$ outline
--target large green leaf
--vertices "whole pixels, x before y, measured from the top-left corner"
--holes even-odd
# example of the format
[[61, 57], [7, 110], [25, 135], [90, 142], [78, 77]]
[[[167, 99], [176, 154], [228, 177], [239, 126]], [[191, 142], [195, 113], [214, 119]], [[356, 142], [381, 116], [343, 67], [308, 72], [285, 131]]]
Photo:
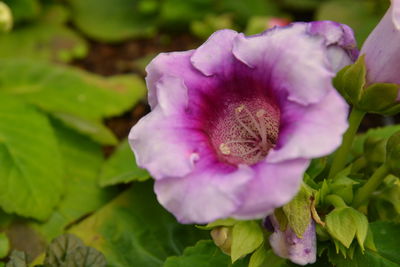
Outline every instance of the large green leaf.
[[113, 190], [100, 188], [98, 184], [98, 174], [104, 160], [100, 145], [97, 144], [86, 137], [79, 134], [63, 126], [56, 121], [53, 124], [60, 143], [60, 147], [65, 166], [66, 177], [65, 190], [65, 195], [56, 210], [54, 211], [49, 220], [42, 224], [34, 224], [33, 227], [37, 229], [48, 241], [62, 234], [66, 226], [87, 214], [96, 210], [106, 203], [114, 195]]
[[0, 97], [0, 206], [7, 212], [12, 212], [23, 216], [32, 217], [40, 220], [44, 220], [48, 217], [59, 200], [63, 189], [63, 174], [61, 157], [56, 138], [49, 122], [46, 116], [32, 107], [22, 103], [14, 97], [1, 94]]
[[82, 31], [90, 37], [102, 41], [109, 41], [109, 42], [126, 40], [126, 39], [135, 37], [152, 36], [155, 32], [155, 28], [156, 16], [146, 13], [148, 12], [152, 13], [152, 10], [147, 10], [145, 5], [147, 0], [115, 0], [111, 1], [107, 0], [69, 0], [73, 10], [72, 18], [76, 26]]
[[120, 183], [128, 183], [134, 181], [143, 181], [149, 178], [149, 174], [146, 170], [139, 168], [136, 164], [135, 158], [127, 140], [125, 140], [120, 144], [116, 150], [107, 161], [103, 166], [100, 176], [100, 185], [105, 186], [114, 185]]
[[338, 255], [330, 259], [339, 267], [373, 267], [377, 266], [384, 267], [396, 267], [400, 266], [400, 256], [399, 252], [400, 242], [399, 235], [400, 237], [400, 225], [388, 222], [375, 222], [370, 224], [370, 227], [373, 233], [374, 242], [377, 249], [376, 251], [366, 248], [363, 254], [358, 247], [352, 259], [344, 259], [342, 256]]
[[142, 81], [139, 77], [132, 75], [124, 75], [105, 78], [69, 67], [60, 66], [28, 60], [0, 60], [0, 89], [12, 94], [17, 95], [38, 106], [44, 110], [52, 113], [56, 112], [67, 113], [80, 117], [94, 120], [112, 116], [119, 115], [138, 101], [145, 94], [145, 87]]
[[1, 0], [4, 2], [11, 8], [13, 14], [13, 18], [15, 22], [19, 22], [31, 20], [36, 18], [39, 16], [41, 7], [38, 0]]
[[85, 244], [94, 247], [104, 253], [110, 266], [116, 267], [137, 266], [145, 267], [160, 266], [168, 256], [177, 255], [181, 254], [184, 248], [189, 245], [193, 245], [198, 239], [205, 237], [206, 231], [199, 230], [192, 226], [181, 225], [167, 212], [158, 204], [152, 191], [152, 182], [146, 182], [144, 183], [134, 183], [131, 189], [123, 193], [110, 203], [88, 218], [76, 226], [69, 231], [84, 240]]
[[210, 240], [202, 240], [197, 242], [195, 246], [186, 248], [182, 256], [173, 256], [168, 258], [164, 263], [163, 267], [217, 267], [231, 266], [236, 267], [243, 266], [247, 266], [244, 260], [235, 262], [237, 263], [231, 265], [230, 257], [222, 253], [218, 247]]
[[20, 97], [61, 120], [67, 125], [89, 136], [95, 140], [107, 144], [115, 144], [115, 139], [109, 131], [99, 125], [102, 118], [118, 115], [130, 108], [145, 95], [145, 87], [142, 81], [139, 77], [131, 75], [124, 75], [107, 78], [101, 77], [68, 67], [57, 66], [42, 62], [41, 63], [29, 60], [0, 60], [0, 90]]
[[0, 35], [0, 58], [31, 58], [37, 60], [47, 60], [68, 62], [76, 58], [80, 58], [85, 56], [88, 49], [86, 41], [83, 39], [76, 33], [62, 25], [42, 22], [34, 23], [18, 28], [7, 34]]
[[357, 154], [361, 154], [363, 151], [363, 147], [365, 140], [369, 137], [380, 138], [384, 139], [388, 138], [395, 133], [395, 132], [400, 131], [400, 125], [390, 125], [392, 126], [381, 127], [368, 130], [366, 133], [358, 135], [355, 139], [352, 150]]

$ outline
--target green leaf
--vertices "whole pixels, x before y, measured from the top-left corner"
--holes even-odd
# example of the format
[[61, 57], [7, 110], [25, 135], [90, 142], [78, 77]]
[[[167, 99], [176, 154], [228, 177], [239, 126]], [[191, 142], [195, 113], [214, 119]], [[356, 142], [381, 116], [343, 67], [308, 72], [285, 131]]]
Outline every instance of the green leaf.
[[384, 109], [389, 107], [396, 103], [397, 98], [399, 90], [399, 85], [395, 84], [385, 83], [377, 83], [370, 86], [364, 89], [363, 95], [360, 101], [359, 106], [364, 110], [370, 112], [375, 112], [379, 113], [379, 111], [383, 111]]
[[220, 219], [210, 223], [203, 227], [202, 229], [210, 229], [221, 226], [232, 226], [239, 222], [239, 221], [232, 218], [228, 218], [226, 219]]
[[78, 131], [77, 132], [84, 134], [103, 145], [114, 145], [118, 143], [117, 139], [111, 131], [100, 122], [85, 119], [66, 113], [62, 113], [56, 112], [52, 114], [53, 117], [58, 119], [66, 125]]
[[46, 116], [30, 106], [24, 104], [13, 97], [1, 94], [0, 99], [0, 189], [0, 205], [6, 212], [15, 213], [22, 216], [32, 217], [39, 220], [44, 220], [50, 215], [54, 207], [58, 204], [63, 188], [63, 168], [61, 156], [55, 135], [49, 122]]
[[336, 239], [342, 243], [346, 248], [349, 248], [355, 236], [357, 229], [353, 222], [351, 214], [350, 208], [338, 208], [330, 212], [326, 217], [326, 224], [328, 232]]
[[149, 181], [142, 183], [134, 183], [131, 189], [121, 194], [117, 198], [77, 225], [72, 227], [70, 232], [81, 238], [88, 245], [94, 247], [100, 251], [105, 255], [110, 266], [141, 266], [145, 267], [160, 266], [168, 256], [179, 255], [187, 245], [192, 245], [201, 238], [209, 237], [207, 233], [192, 226], [182, 225], [176, 222], [174, 218], [159, 205], [152, 191], [153, 184]]
[[261, 246], [254, 252], [250, 258], [249, 267], [287, 267], [292, 266], [287, 264], [287, 260], [279, 257], [275, 255], [273, 251], [271, 249], [267, 250], [266, 246]]
[[10, 243], [8, 238], [6, 234], [4, 233], [0, 233], [0, 258], [3, 258], [7, 256], [10, 249]]
[[360, 212], [353, 210], [352, 215], [353, 221], [355, 226], [357, 230], [356, 232], [356, 236], [358, 243], [361, 248], [362, 251], [364, 251], [364, 243], [366, 239], [368, 231], [368, 220], [366, 216]]
[[[221, 252], [219, 248], [215, 246], [213, 242], [208, 240], [202, 240], [197, 242], [195, 246], [186, 248], [182, 256], [174, 256], [167, 258], [163, 266], [164, 267], [204, 267], [229, 266], [230, 262], [230, 258], [226, 255]], [[237, 267], [237, 264], [232, 265]]]
[[57, 121], [51, 122], [56, 131], [56, 135], [60, 144], [60, 148], [65, 167], [65, 174], [66, 178], [65, 189], [65, 194], [57, 208], [52, 214], [47, 222], [40, 224], [34, 224], [33, 227], [39, 231], [48, 241], [63, 233], [65, 227], [89, 213], [94, 211], [102, 206], [110, 200], [115, 194], [113, 190], [101, 188], [98, 184], [98, 174], [104, 161], [104, 158], [101, 146], [88, 138], [77, 133], [72, 130], [67, 128]]
[[236, 20], [242, 23], [247, 23], [248, 20], [255, 16], [277, 16], [281, 15], [278, 8], [276, 1], [270, 0], [249, 0], [245, 1], [237, 0], [222, 0], [220, 5], [222, 12], [230, 14], [234, 14]]
[[44, 262], [45, 265], [52, 266], [61, 266], [65, 262], [68, 255], [74, 252], [76, 248], [84, 246], [83, 242], [75, 236], [70, 234], [65, 234], [54, 239], [48, 247], [46, 252], [46, 256]]
[[50, 64], [37, 62], [29, 60], [1, 60], [0, 64], [2, 67], [0, 70], [0, 90], [10, 94], [15, 95], [35, 105], [41, 109], [60, 119], [70, 127], [104, 144], [114, 144], [116, 141], [114, 136], [103, 126], [99, 122], [105, 117], [115, 116], [120, 114], [130, 108], [144, 96], [145, 92], [145, 88], [141, 79], [136, 76], [125, 75], [108, 78], [104, 78], [68, 67], [55, 66]]
[[248, 267], [261, 267], [266, 265], [267, 263], [267, 251], [265, 246], [260, 246], [251, 256], [250, 258], [249, 265]]
[[380, 192], [376, 194], [376, 197], [391, 203], [393, 206], [397, 214], [400, 214], [400, 179], [392, 175], [390, 175], [384, 179], [384, 187]]
[[329, 186], [330, 192], [334, 192], [334, 193], [342, 198], [347, 204], [351, 204], [353, 200], [353, 186], [359, 183], [355, 181], [346, 176], [341, 176], [334, 180], [333, 181]]
[[173, 28], [184, 29], [192, 22], [197, 20], [204, 19], [206, 15], [210, 13], [212, 9], [212, 4], [213, 4], [211, 0], [189, 0], [185, 1], [175, 0], [166, 0], [161, 3], [160, 18], [160, 23], [172, 29]]
[[314, 179], [323, 172], [327, 164], [328, 159], [326, 158], [328, 157], [321, 157], [323, 158], [313, 159], [311, 162], [306, 172], [310, 177], [312, 179]]
[[11, 8], [13, 15], [14, 19], [17, 23], [25, 21], [33, 20], [39, 16], [41, 7], [38, 1], [36, 0], [2, 0]]
[[386, 159], [386, 147], [387, 139], [383, 139], [371, 136], [369, 136], [365, 139], [364, 146], [364, 154], [365, 158], [368, 162], [368, 163], [376, 165], [380, 165], [384, 163]]
[[48, 247], [46, 252], [46, 256], [44, 262], [44, 266], [59, 266], [90, 267], [94, 266], [99, 267], [106, 267], [106, 261], [104, 257], [100, 252], [95, 249], [90, 247], [86, 247], [81, 240], [77, 237], [70, 234], [66, 234], [55, 238]]
[[382, 139], [386, 139], [388, 138], [395, 133], [395, 132], [400, 131], [400, 125], [392, 125], [390, 126], [380, 127], [378, 128], [370, 129], [365, 133], [357, 136], [354, 141], [352, 151], [360, 155], [363, 153], [363, 145], [365, 141], [368, 137], [372, 137]]
[[357, 248], [352, 259], [345, 259], [340, 256], [330, 257], [337, 267], [369, 266], [396, 267], [400, 265], [400, 255], [397, 250], [400, 246], [400, 239], [398, 238], [400, 234], [400, 225], [388, 222], [375, 222], [370, 224], [370, 229], [372, 230], [376, 248], [376, 250], [370, 249], [367, 245], [364, 254], [359, 247]]
[[283, 210], [288, 220], [288, 225], [299, 238], [301, 238], [308, 227], [311, 221], [311, 213], [310, 209], [311, 203], [311, 198], [312, 194], [309, 189], [308, 190], [304, 184], [300, 189], [296, 196], [287, 204], [283, 206]]
[[231, 257], [233, 263], [240, 258], [252, 252], [258, 248], [262, 244], [263, 240], [263, 233], [261, 227], [258, 222], [254, 221], [241, 221], [233, 226], [232, 238]]
[[10, 260], [7, 262], [6, 267], [28, 267], [26, 254], [25, 253], [20, 251], [14, 250], [11, 254], [10, 256]]
[[282, 3], [285, 7], [290, 9], [298, 11], [299, 10], [311, 10], [315, 9], [318, 5], [320, 5], [321, 0], [283, 0]]
[[11, 29], [13, 25], [13, 16], [10, 8], [5, 3], [1, 2], [0, 3], [0, 34], [3, 33], [9, 32]]
[[109, 78], [105, 78], [70, 67], [58, 66], [51, 64], [29, 60], [17, 60], [1, 60], [0, 79], [0, 91], [4, 91], [18, 96], [48, 112], [53, 113], [67, 113], [84, 119], [97, 121], [105, 117], [117, 116], [133, 106], [136, 103], [145, 95], [146, 90], [141, 78], [133, 75], [122, 75]]
[[400, 159], [400, 131], [395, 133], [388, 139], [386, 149], [387, 153], [386, 158], [386, 164], [390, 170], [390, 172], [398, 177], [400, 177], [400, 163], [399, 165]]
[[136, 165], [136, 161], [133, 153], [129, 145], [128, 140], [125, 140], [118, 146], [116, 150], [105, 163], [102, 168], [100, 175], [100, 185], [105, 186], [114, 185], [120, 183], [128, 183], [134, 181], [142, 181], [147, 180], [150, 176], [146, 170], [140, 168]]
[[335, 87], [346, 99], [346, 100], [354, 105], [358, 105], [359, 102], [363, 94], [363, 89], [366, 82], [366, 71], [365, 60], [362, 55], [354, 64], [346, 67], [340, 71], [338, 73], [334, 79], [333, 83]]
[[328, 232], [336, 239], [342, 243], [346, 248], [349, 248], [355, 236], [357, 237], [357, 240], [362, 250], [364, 250], [364, 243], [366, 239], [368, 230], [368, 221], [365, 215], [354, 209], [349, 207], [344, 207], [342, 208], [336, 208], [326, 216], [326, 224]]
[[103, 254], [91, 247], [78, 247], [71, 253], [67, 255], [65, 263], [66, 266], [83, 267], [105, 267], [107, 264], [106, 260]]
[[76, 33], [63, 25], [45, 22], [37, 22], [15, 29], [7, 34], [0, 35], [0, 58], [28, 58], [38, 60], [42, 60], [62, 62], [69, 62], [77, 58], [82, 58], [87, 54], [88, 48], [88, 43]]
[[105, 42], [113, 42], [125, 40], [129, 38], [144, 37], [148, 37], [155, 34], [155, 23], [157, 18], [156, 15], [146, 14], [140, 14], [140, 3], [145, 2], [142, 0], [115, 0], [111, 1], [105, 0], [87, 0], [83, 1], [79, 0], [68, 0], [73, 10], [72, 15], [73, 21], [78, 28], [91, 38]]

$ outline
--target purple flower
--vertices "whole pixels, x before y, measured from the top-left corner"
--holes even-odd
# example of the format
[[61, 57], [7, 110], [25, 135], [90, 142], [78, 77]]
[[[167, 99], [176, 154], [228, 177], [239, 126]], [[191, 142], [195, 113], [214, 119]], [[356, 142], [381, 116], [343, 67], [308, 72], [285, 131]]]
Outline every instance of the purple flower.
[[361, 54], [365, 54], [365, 58], [367, 69], [367, 79], [369, 84], [374, 83], [393, 83], [400, 84], [400, 0], [391, 0], [391, 6], [386, 13], [380, 22], [368, 37], [361, 50]]
[[[258, 35], [248, 37], [231, 30], [222, 30], [215, 33], [197, 50], [159, 54], [147, 67], [148, 98], [152, 111], [134, 126], [129, 137], [139, 166], [146, 168], [155, 179], [155, 189], [159, 202], [171, 212], [183, 223], [206, 223], [221, 218], [232, 217], [242, 219], [262, 218], [278, 207], [288, 202], [296, 193], [311, 158], [323, 156], [335, 150], [341, 142], [341, 137], [347, 126], [347, 105], [331, 85], [331, 80], [335, 73], [329, 59], [329, 47], [337, 46], [351, 56], [355, 46], [352, 34], [344, 25], [327, 22], [317, 22], [327, 27], [323, 30], [313, 31], [315, 23], [295, 23], [285, 27], [277, 27]], [[353, 40], [353, 46], [341, 47], [340, 40]], [[330, 38], [332, 32], [340, 30], [341, 35]]]
[[268, 217], [264, 220], [273, 226], [273, 232], [270, 236], [269, 240], [272, 248], [275, 254], [283, 258], [288, 259], [294, 263], [301, 265], [304, 265], [314, 263], [316, 260], [316, 237], [315, 224], [312, 218], [308, 227], [300, 239], [288, 226], [285, 231], [281, 231], [278, 223], [275, 217], [272, 215]]

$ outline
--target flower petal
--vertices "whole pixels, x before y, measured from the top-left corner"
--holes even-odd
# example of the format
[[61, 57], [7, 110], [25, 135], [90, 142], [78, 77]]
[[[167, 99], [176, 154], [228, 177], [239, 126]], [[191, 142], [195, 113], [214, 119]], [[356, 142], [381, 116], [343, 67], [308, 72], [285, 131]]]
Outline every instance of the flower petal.
[[[132, 148], [135, 154], [138, 165], [149, 170], [155, 179], [160, 179], [167, 176], [181, 176], [185, 175], [191, 171], [194, 163], [193, 160], [197, 157], [196, 147], [198, 147], [201, 138], [190, 130], [190, 125], [186, 124], [182, 115], [187, 104], [187, 90], [181, 79], [170, 76], [163, 76], [158, 82], [155, 89], [159, 91], [157, 98], [158, 105], [148, 114], [139, 121], [132, 129], [129, 135], [129, 140]], [[193, 140], [188, 140], [189, 136]]]
[[329, 154], [335, 150], [340, 144], [342, 140], [342, 135], [346, 130], [348, 126], [347, 120], [348, 106], [341, 96], [335, 91], [332, 90], [323, 100], [316, 104], [309, 106], [304, 106], [288, 101], [281, 111], [281, 128], [277, 145], [275, 149], [271, 150], [266, 158], [267, 162], [278, 162], [291, 159], [302, 158], [314, 158]]
[[288, 259], [293, 262], [300, 265], [313, 264], [316, 260], [316, 256], [317, 252], [316, 247], [316, 235], [315, 224], [313, 220], [311, 220], [302, 238], [297, 237], [295, 233], [289, 228], [283, 232], [279, 230], [279, 226], [274, 217], [275, 216], [271, 216], [275, 231], [270, 236], [269, 240], [272, 248], [275, 254], [283, 258]]
[[250, 67], [254, 68], [254, 75], [265, 78], [265, 84], [269, 84], [274, 90], [288, 94], [288, 99], [303, 104], [315, 103], [322, 99], [331, 89], [331, 79], [334, 75], [324, 47], [324, 39], [307, 33], [307, 23], [295, 23], [285, 27], [277, 27], [265, 32], [261, 35], [246, 37], [241, 34], [234, 40], [233, 53], [235, 57]]
[[346, 25], [331, 21], [317, 21], [308, 23], [308, 32], [313, 35], [318, 35], [324, 38], [328, 53], [329, 61], [331, 62], [332, 68], [335, 72], [337, 72], [346, 66], [353, 63], [357, 58], [359, 53], [357, 47], [356, 41], [352, 29]]
[[271, 213], [276, 208], [285, 204], [291, 200], [298, 190], [301, 182], [301, 178], [309, 163], [309, 160], [305, 159], [298, 159], [277, 163], [269, 163], [261, 162], [255, 166], [255, 175], [244, 191], [247, 192], [242, 205], [232, 216], [239, 219], [245, 219], [262, 218]]
[[190, 50], [188, 51], [180, 52], [162, 53], [155, 57], [151, 62], [146, 68], [147, 75], [146, 77], [146, 81], [148, 89], [148, 101], [152, 109], [158, 104], [157, 97], [157, 84], [163, 75], [167, 75], [171, 76], [180, 77], [184, 82], [186, 86], [190, 86], [191, 83], [202, 83], [202, 80], [206, 77], [193, 67], [190, 61], [190, 57], [194, 54], [194, 50]]
[[367, 67], [367, 79], [369, 83], [377, 83], [381, 82], [386, 83], [395, 83], [400, 84], [400, 71], [399, 67], [400, 57], [400, 0], [393, 0], [392, 5], [379, 23], [365, 41], [361, 50], [361, 54], [365, 54], [365, 59]]
[[219, 73], [225, 73], [229, 72], [232, 64], [233, 58], [232, 52], [233, 40], [238, 34], [236, 31], [224, 29], [216, 32], [210, 36], [208, 40], [195, 51], [191, 58], [191, 61], [194, 67], [201, 71], [204, 75], [209, 76]]
[[196, 171], [185, 177], [179, 178], [170, 178], [156, 181], [155, 186], [155, 190], [159, 202], [168, 210], [176, 216], [181, 223], [207, 223], [217, 219], [229, 217], [231, 213], [235, 211], [240, 203], [240, 195], [243, 194], [243, 187], [253, 175], [251, 168], [247, 166], [241, 166], [235, 171], [224, 171], [216, 167], [211, 167]]

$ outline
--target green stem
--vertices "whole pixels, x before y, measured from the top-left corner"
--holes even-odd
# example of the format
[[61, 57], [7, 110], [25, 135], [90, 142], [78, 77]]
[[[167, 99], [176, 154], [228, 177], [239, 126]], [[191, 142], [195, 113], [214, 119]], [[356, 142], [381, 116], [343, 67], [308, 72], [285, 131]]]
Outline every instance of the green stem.
[[357, 173], [362, 169], [366, 167], [367, 163], [367, 162], [364, 156], [361, 156], [361, 157], [357, 159], [357, 160], [353, 162], [351, 169], [351, 173]]
[[345, 204], [344, 200], [340, 197], [336, 195], [333, 194], [326, 196], [325, 201], [333, 205], [336, 208], [347, 207], [346, 202]]
[[383, 164], [377, 169], [376, 170], [367, 182], [368, 183], [364, 184], [361, 188], [359, 188], [355, 195], [353, 202], [353, 207], [357, 208], [363, 204], [368, 200], [370, 196], [378, 187], [384, 179], [389, 173], [389, 169], [387, 168], [385, 164]]
[[349, 121], [349, 127], [345, 133], [343, 137], [343, 141], [341, 146], [339, 147], [334, 156], [333, 162], [331, 167], [329, 175], [329, 179], [333, 179], [338, 172], [343, 169], [346, 164], [347, 158], [351, 148], [353, 141], [358, 129], [360, 124], [366, 113], [363, 111], [353, 108], [350, 114]]

